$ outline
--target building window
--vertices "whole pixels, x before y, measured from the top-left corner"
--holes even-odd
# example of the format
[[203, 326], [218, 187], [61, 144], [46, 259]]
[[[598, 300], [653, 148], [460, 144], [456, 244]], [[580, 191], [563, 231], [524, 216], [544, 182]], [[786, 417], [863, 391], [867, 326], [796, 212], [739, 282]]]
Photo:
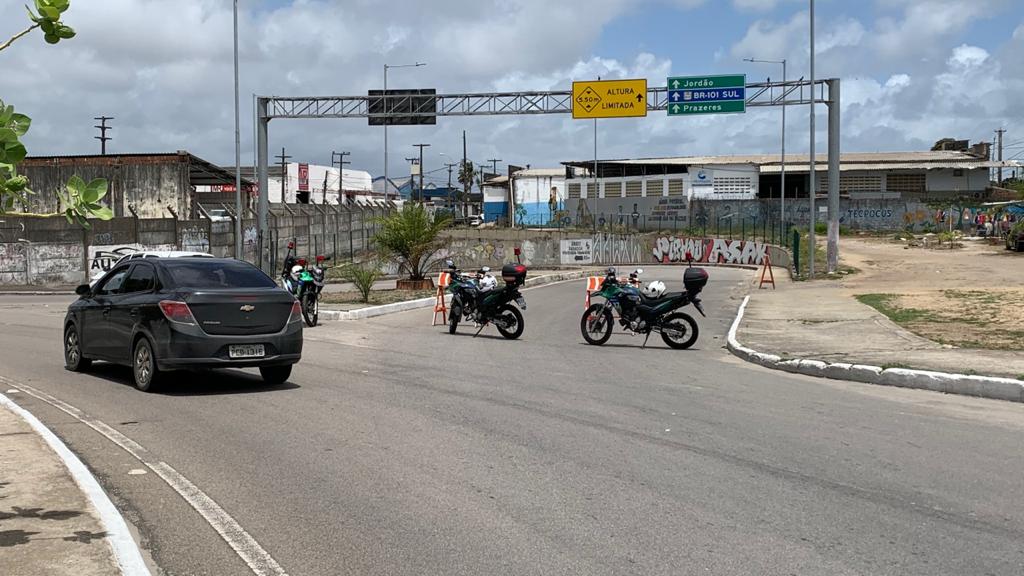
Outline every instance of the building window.
[[581, 196], [581, 187], [580, 183], [576, 183], [570, 182], [568, 185], [568, 189], [567, 193], [569, 199], [579, 199]]
[[668, 196], [684, 196], [684, 189], [683, 180], [679, 179], [672, 179], [668, 181]]
[[[841, 174], [839, 187], [841, 193], [882, 192], [881, 174]], [[828, 188], [828, 178], [827, 173], [819, 175], [819, 189], [826, 192]]]
[[642, 182], [639, 180], [631, 180], [626, 182], [625, 183], [625, 195], [628, 197], [642, 197]]
[[646, 187], [646, 193], [647, 197], [660, 197], [664, 195], [665, 191], [665, 181], [660, 179], [656, 180], [647, 180]]
[[926, 188], [926, 175], [923, 173], [891, 173], [887, 175], [887, 183], [886, 188], [889, 192], [912, 193], [925, 192]]
[[715, 177], [713, 185], [715, 194], [749, 194], [752, 189], [752, 179], [748, 177]]

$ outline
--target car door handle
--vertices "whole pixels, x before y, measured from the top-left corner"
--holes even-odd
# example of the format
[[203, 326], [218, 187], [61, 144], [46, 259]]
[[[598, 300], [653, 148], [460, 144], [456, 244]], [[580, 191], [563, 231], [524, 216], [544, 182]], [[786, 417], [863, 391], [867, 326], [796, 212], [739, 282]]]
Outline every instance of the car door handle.
[[139, 315], [139, 308], [135, 307], [130, 309], [130, 315], [133, 317], [135, 317]]

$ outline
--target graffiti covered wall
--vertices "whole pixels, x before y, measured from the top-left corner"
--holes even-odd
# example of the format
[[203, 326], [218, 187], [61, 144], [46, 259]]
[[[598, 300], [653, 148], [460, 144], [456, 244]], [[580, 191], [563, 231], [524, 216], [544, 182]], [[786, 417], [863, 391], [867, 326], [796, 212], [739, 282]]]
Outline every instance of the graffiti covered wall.
[[717, 239], [663, 237], [655, 238], [652, 254], [655, 262], [665, 264], [686, 262], [690, 255], [695, 262], [712, 263], [754, 265], [763, 265], [767, 256], [769, 245], [764, 243], [748, 241]]

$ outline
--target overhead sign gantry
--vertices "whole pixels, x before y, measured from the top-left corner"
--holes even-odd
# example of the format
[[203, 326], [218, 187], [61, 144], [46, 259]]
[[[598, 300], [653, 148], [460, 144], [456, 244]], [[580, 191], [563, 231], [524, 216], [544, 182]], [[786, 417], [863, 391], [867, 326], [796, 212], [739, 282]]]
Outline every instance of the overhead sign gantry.
[[[370, 118], [372, 123], [386, 125], [394, 122], [390, 115], [399, 115], [405, 118], [430, 118], [425, 122], [409, 120], [408, 123], [431, 123], [438, 116], [526, 115], [537, 114], [570, 114], [574, 112], [574, 91], [546, 91], [448, 94], [432, 94], [411, 90], [409, 94], [352, 96], [300, 97], [259, 96], [256, 101], [257, 131], [257, 168], [260, 194], [258, 208], [259, 234], [258, 239], [262, 262], [269, 262], [267, 237], [269, 204], [266, 193], [268, 178], [268, 128], [270, 120], [277, 118]], [[803, 79], [781, 82], [746, 83], [742, 88], [742, 108], [767, 106], [825, 104], [829, 111], [828, 172], [828, 210], [830, 225], [838, 226], [839, 172], [840, 80], [834, 78], [812, 82]], [[642, 115], [655, 111], [669, 111], [672, 91], [681, 89], [670, 84], [663, 87], [647, 87], [643, 99], [646, 107]], [[731, 101], [737, 101], [733, 94], [722, 94]], [[722, 85], [710, 88], [740, 88]]]

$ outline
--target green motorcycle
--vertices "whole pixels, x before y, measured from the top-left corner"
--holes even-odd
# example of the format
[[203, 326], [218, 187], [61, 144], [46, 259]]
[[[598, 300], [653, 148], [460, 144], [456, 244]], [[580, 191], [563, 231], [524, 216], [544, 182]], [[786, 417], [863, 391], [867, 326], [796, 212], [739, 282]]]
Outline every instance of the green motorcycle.
[[645, 334], [644, 348], [651, 333], [659, 332], [667, 345], [675, 349], [690, 348], [697, 341], [699, 330], [696, 322], [690, 315], [676, 310], [691, 303], [703, 315], [705, 315], [701, 301], [698, 296], [708, 281], [708, 274], [704, 269], [690, 267], [684, 274], [684, 292], [665, 293], [653, 298], [646, 296], [635, 286], [619, 282], [614, 268], [609, 268], [600, 290], [591, 296], [602, 297], [606, 302], [592, 304], [584, 313], [581, 319], [581, 331], [586, 343], [593, 345], [602, 345], [610, 339], [615, 324], [613, 310], [619, 317], [619, 322], [625, 330], [637, 334]]

